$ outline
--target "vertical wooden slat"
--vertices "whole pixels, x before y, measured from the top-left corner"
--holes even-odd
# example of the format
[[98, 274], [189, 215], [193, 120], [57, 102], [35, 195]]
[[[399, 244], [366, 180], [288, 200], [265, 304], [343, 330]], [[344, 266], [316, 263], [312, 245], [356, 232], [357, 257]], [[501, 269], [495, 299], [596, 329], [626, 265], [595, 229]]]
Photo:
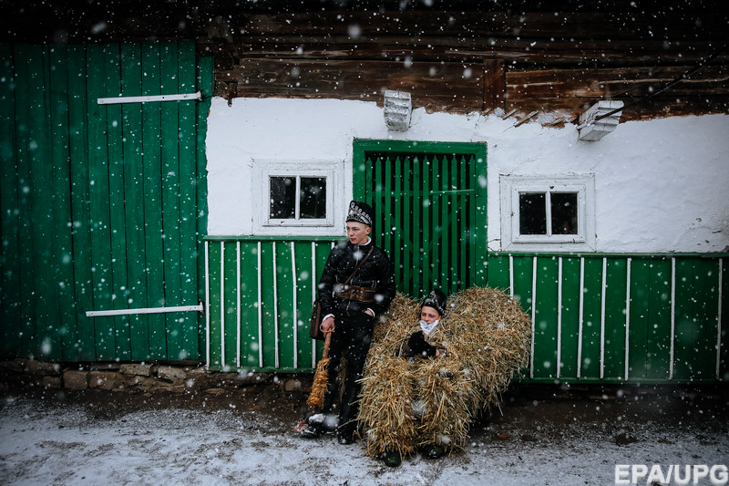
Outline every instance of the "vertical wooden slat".
[[[144, 211], [145, 187], [143, 145], [142, 103], [134, 103], [122, 105], [123, 187], [126, 235], [126, 260], [128, 283], [125, 293], [125, 298], [130, 308], [148, 307], [145, 253], [145, 215]], [[140, 96], [142, 92], [142, 60], [141, 45], [127, 43], [121, 45], [121, 91], [124, 96]], [[144, 315], [129, 316], [129, 330], [131, 359], [141, 361], [150, 359], [149, 317]]]
[[692, 286], [694, 282], [694, 268], [689, 260], [681, 258], [675, 258], [675, 307], [674, 316], [675, 320], [674, 335], [675, 341], [673, 367], [674, 372], [673, 379], [689, 379], [692, 375], [692, 362], [694, 331], [693, 321]]
[[258, 283], [258, 259], [257, 246], [255, 242], [245, 242], [241, 247], [241, 268], [245, 269], [240, 276], [241, 299], [244, 304], [240, 314], [243, 327], [241, 331], [242, 339], [241, 345], [243, 357], [242, 361], [243, 367], [254, 367], [258, 365], [258, 355], [260, 346], [258, 326], [259, 318], [257, 301], [259, 288]]
[[[2, 242], [0, 248], [0, 320], [3, 324], [0, 345], [0, 354], [5, 357], [19, 356], [22, 352], [22, 330], [23, 326], [21, 289], [20, 238], [21, 213], [19, 208], [18, 151], [15, 136], [19, 128], [15, 109], [17, 94], [16, 85], [18, 81], [14, 66], [16, 58], [9, 44], [0, 43], [0, 163], [4, 169], [0, 181], [0, 238]], [[11, 326], [7, 324], [12, 322], [17, 324]]]
[[[581, 293], [580, 280], [580, 259], [571, 257], [562, 257], [562, 273], [561, 284], [562, 288], [561, 307], [561, 344], [560, 348], [561, 356], [561, 376], [575, 377], [577, 373], [578, 354], [580, 297]], [[490, 257], [489, 262], [489, 270], [493, 262]]]
[[[197, 82], [197, 90], [201, 91], [204, 99], [196, 103], [196, 124], [197, 128], [196, 135], [196, 159], [197, 163], [195, 184], [196, 190], [196, 212], [195, 217], [196, 223], [197, 253], [200, 254], [203, 243], [202, 238], [207, 232], [207, 169], [205, 137], [207, 133], [207, 119], [212, 97], [212, 82], [213, 68], [212, 57], [199, 58], [196, 72]], [[198, 281], [198, 299], [203, 299], [202, 289], [207, 287], [206, 281]], [[198, 349], [202, 350], [205, 345], [205, 336], [201, 331], [198, 335]], [[198, 257], [198, 273], [200, 279], [204, 277], [203, 260]]]
[[582, 347], [581, 374], [582, 378], [594, 379], [600, 377], [601, 361], [601, 327], [602, 317], [601, 306], [603, 290], [602, 281], [602, 258], [585, 258], [584, 265], [582, 328]]
[[50, 103], [50, 136], [52, 143], [51, 169], [52, 199], [52, 222], [53, 232], [51, 257], [52, 263], [49, 268], [53, 273], [45, 276], [51, 280], [50, 291], [53, 306], [57, 308], [55, 323], [51, 337], [52, 347], [48, 351], [48, 358], [52, 360], [66, 360], [75, 358], [73, 347], [76, 336], [74, 281], [72, 261], [71, 220], [71, 197], [69, 153], [69, 119], [67, 46], [55, 45], [49, 48], [50, 60]]
[[[112, 284], [111, 309], [128, 309], [127, 243], [126, 232], [126, 212], [123, 148], [123, 131], [122, 106], [118, 104], [107, 105], [107, 124], [106, 129], [107, 137], [108, 171], [109, 225], [110, 231], [111, 253], [106, 257], [110, 259]], [[120, 46], [110, 45], [105, 48], [105, 82], [101, 90], [106, 92], [106, 96], [114, 96], [121, 93]], [[129, 326], [130, 316], [112, 317], [114, 328], [114, 359], [127, 360], [131, 359]]]
[[[145, 267], [147, 282], [147, 290], [148, 305], [152, 307], [161, 307], [166, 305], [165, 293], [164, 256], [165, 233], [163, 227], [162, 175], [161, 160], [161, 137], [163, 120], [160, 103], [144, 103], [142, 107], [143, 139], [143, 147], [144, 199]], [[149, 96], [161, 94], [160, 59], [160, 44], [155, 42], [142, 44], [142, 95]], [[166, 359], [168, 355], [166, 324], [166, 316], [159, 314], [148, 316], [149, 352], [151, 359]]]
[[[447, 249], [450, 251], [449, 256], [450, 265], [448, 271], [450, 285], [449, 290], [452, 293], [464, 289], [462, 282], [462, 276], [458, 270], [458, 263], [461, 246], [459, 242], [458, 222], [461, 216], [461, 209], [458, 202], [459, 197], [456, 193], [448, 198], [450, 208], [448, 218], [448, 223], [450, 230], [448, 238], [450, 243]], [[449, 188], [459, 188], [458, 177], [458, 173], [460, 162], [455, 155], [449, 159], [449, 168], [447, 176]]]
[[90, 203], [90, 193], [89, 134], [88, 112], [87, 61], [85, 46], [68, 46], [69, 127], [71, 195], [72, 218], [73, 268], [75, 288], [77, 334], [74, 340], [73, 357], [69, 356], [70, 361], [91, 361], [96, 358], [95, 339], [95, 319], [86, 317], [85, 312], [94, 309], [93, 295], [94, 291], [94, 277], [92, 257], [92, 243]]
[[413, 260], [412, 264], [413, 270], [410, 290], [410, 295], [417, 296], [421, 295], [423, 285], [422, 272], [421, 250], [423, 242], [427, 241], [424, 225], [421, 218], [423, 202], [423, 194], [421, 188], [422, 179], [421, 176], [421, 161], [411, 157], [411, 162], [413, 169], [412, 185], [411, 190], [413, 194], [412, 202], [412, 215], [410, 232], [411, 232], [413, 245], [412, 250]]
[[435, 228], [433, 222], [433, 211], [432, 207], [433, 199], [431, 182], [432, 170], [431, 157], [425, 154], [421, 154], [419, 159], [421, 170], [423, 187], [422, 188], [421, 210], [422, 224], [422, 238], [421, 245], [422, 251], [420, 255], [419, 263], [422, 273], [422, 279], [420, 287], [425, 294], [432, 283], [432, 270], [433, 262], [429, 249], [434, 237]]
[[625, 368], [625, 343], [626, 303], [625, 298], [627, 291], [626, 287], [627, 273], [627, 258], [608, 258], [606, 262], [606, 280], [605, 297], [604, 362], [604, 370], [607, 376], [616, 377], [623, 377]]
[[487, 232], [488, 228], [487, 203], [487, 154], [485, 145], [479, 144], [478, 149], [475, 154], [471, 157], [471, 162], [475, 169], [475, 176], [473, 181], [475, 193], [473, 199], [475, 207], [475, 220], [472, 229], [471, 241], [474, 246], [474, 261], [477, 267], [477, 271], [476, 278], [473, 282], [474, 285], [485, 286], [488, 262], [488, 243]]
[[401, 275], [404, 269], [403, 258], [403, 248], [404, 244], [403, 239], [403, 221], [405, 221], [407, 213], [404, 213], [403, 208], [406, 198], [403, 194], [403, 163], [397, 158], [391, 159], [391, 163], [395, 166], [394, 177], [390, 190], [392, 195], [388, 199], [392, 201], [392, 212], [395, 216], [393, 222], [396, 226], [392, 231], [392, 244], [393, 250], [389, 255], [392, 262], [395, 274]]
[[[179, 220], [180, 238], [180, 250], [181, 292], [180, 305], [195, 305], [198, 299], [197, 292], [198, 285], [197, 262], [198, 238], [196, 233], [197, 225], [197, 169], [196, 110], [195, 101], [179, 101], [179, 136], [178, 140], [180, 176], [180, 216]], [[179, 43], [178, 93], [193, 93], [196, 88], [195, 42], [191, 40], [184, 40]], [[194, 313], [186, 313], [179, 317], [179, 358], [195, 357], [198, 353], [198, 315]]]
[[[161, 103], [161, 157], [162, 179], [162, 224], [164, 235], [164, 291], [167, 305], [182, 305], [182, 276], [181, 257], [180, 204], [181, 196], [180, 192], [181, 172], [179, 153], [179, 102]], [[160, 47], [160, 94], [172, 94], [179, 93], [179, 59], [177, 45], [173, 43], [162, 43]], [[177, 316], [166, 316], [167, 359], [176, 359], [184, 347], [182, 326]]]
[[691, 314], [692, 318], [691, 351], [691, 378], [695, 380], [705, 380], [714, 379], [716, 372], [716, 340], [718, 323], [717, 306], [719, 291], [719, 270], [717, 261], [698, 257], [689, 257], [687, 259], [693, 268], [693, 281], [691, 285]]
[[[223, 352], [225, 357], [224, 366], [234, 368], [238, 354], [238, 325], [236, 300], [238, 291], [240, 285], [237, 273], [237, 268], [238, 256], [235, 242], [224, 242], [224, 257], [223, 261], [224, 275], [224, 280], [221, 288], [223, 307], [222, 311], [224, 323], [223, 330]], [[184, 347], [180, 347], [176, 352], [185, 356], [189, 351]], [[178, 321], [179, 327], [176, 329], [182, 330], [182, 323]]]

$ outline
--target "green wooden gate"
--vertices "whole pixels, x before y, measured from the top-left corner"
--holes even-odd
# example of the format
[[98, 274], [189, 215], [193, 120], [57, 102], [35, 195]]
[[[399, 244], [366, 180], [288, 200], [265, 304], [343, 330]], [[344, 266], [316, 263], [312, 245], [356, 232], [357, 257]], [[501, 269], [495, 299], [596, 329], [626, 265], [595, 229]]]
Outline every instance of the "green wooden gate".
[[206, 197], [204, 141], [208, 102], [181, 101], [99, 104], [98, 98], [167, 95], [203, 91], [209, 101], [212, 83], [212, 59], [196, 59], [194, 41], [96, 45], [0, 45], [0, 156], [3, 168], [0, 184], [2, 223], [0, 302], [2, 343], [0, 351], [3, 357], [34, 357], [45, 361], [165, 360], [200, 359], [200, 313], [136, 314], [108, 317], [89, 317], [85, 312], [196, 305], [200, 301], [202, 262], [200, 236], [205, 230], [204, 210]]
[[376, 221], [373, 233], [376, 244], [387, 251], [393, 262], [398, 290], [417, 298], [434, 286], [449, 294], [476, 285], [485, 285], [487, 276], [486, 213], [486, 148], [485, 144], [375, 141], [356, 140], [354, 144], [354, 197], [372, 203], [376, 214]]

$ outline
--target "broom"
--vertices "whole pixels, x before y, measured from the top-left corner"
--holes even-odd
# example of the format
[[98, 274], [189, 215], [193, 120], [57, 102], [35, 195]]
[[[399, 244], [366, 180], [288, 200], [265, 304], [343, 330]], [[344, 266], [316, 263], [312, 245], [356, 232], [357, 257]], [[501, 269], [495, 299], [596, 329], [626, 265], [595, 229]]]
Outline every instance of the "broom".
[[329, 353], [332, 331], [326, 333], [324, 346], [322, 355], [322, 359], [318, 363], [310, 395], [307, 401], [307, 404], [313, 407], [320, 408], [323, 406], [324, 397], [328, 381]]

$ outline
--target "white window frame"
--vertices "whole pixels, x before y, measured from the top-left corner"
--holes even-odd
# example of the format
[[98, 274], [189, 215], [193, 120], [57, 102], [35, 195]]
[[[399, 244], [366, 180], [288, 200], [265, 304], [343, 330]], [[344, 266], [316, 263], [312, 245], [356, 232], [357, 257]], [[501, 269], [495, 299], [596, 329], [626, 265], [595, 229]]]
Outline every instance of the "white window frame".
[[[343, 202], [344, 198], [343, 177], [344, 161], [319, 160], [293, 161], [282, 162], [278, 161], [254, 160], [253, 165], [253, 218], [255, 234], [267, 236], [337, 236], [341, 235], [342, 221], [338, 221], [338, 215], [344, 214]], [[297, 188], [300, 178], [326, 178], [326, 219], [277, 219], [270, 218], [270, 183], [271, 177], [288, 177], [297, 178]]]
[[[594, 174], [540, 175], [502, 175], [500, 176], [501, 206], [501, 227], [502, 249], [508, 251], [595, 251], [595, 187]], [[519, 228], [520, 214], [519, 195], [526, 192], [537, 193], [577, 193], [577, 234], [522, 235]], [[547, 204], [547, 226], [551, 226], [550, 204]]]

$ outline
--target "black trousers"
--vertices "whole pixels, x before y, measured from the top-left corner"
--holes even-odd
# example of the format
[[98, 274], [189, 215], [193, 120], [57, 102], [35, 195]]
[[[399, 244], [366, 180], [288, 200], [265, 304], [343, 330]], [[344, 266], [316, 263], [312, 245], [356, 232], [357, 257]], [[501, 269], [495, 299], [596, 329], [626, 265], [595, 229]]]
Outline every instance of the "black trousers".
[[374, 327], [374, 318], [364, 313], [365, 305], [352, 302], [344, 307], [335, 314], [335, 331], [332, 336], [329, 353], [330, 361], [329, 365], [328, 384], [322, 411], [326, 414], [331, 413], [337, 389], [336, 382], [342, 358], [346, 358], [346, 377], [344, 381], [344, 390], [339, 417], [339, 432], [345, 434], [351, 434], [356, 428], [356, 418], [358, 410], [358, 397], [361, 387], [359, 381], [363, 375], [363, 369], [370, 346]]

